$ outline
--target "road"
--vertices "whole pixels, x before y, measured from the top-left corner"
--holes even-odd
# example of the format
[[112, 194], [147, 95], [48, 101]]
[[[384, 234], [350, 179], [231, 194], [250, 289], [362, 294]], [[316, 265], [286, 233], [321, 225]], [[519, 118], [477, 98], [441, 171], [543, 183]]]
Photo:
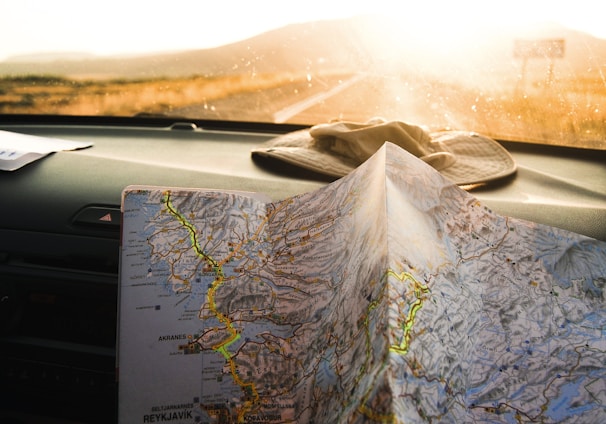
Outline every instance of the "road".
[[421, 78], [407, 78], [397, 75], [389, 77], [377, 76], [368, 72], [341, 77], [328, 77], [313, 79], [308, 83], [299, 81], [290, 83], [267, 90], [237, 94], [224, 98], [173, 110], [170, 114], [206, 119], [216, 119], [314, 124], [338, 119], [363, 122], [378, 116], [388, 119], [396, 119], [418, 124], [434, 124], [446, 126], [452, 123], [444, 113], [439, 113], [439, 100], [432, 97], [432, 85]]
[[327, 90], [308, 97], [298, 102], [292, 104], [274, 113], [274, 117], [273, 121], [276, 123], [283, 123], [305, 111], [319, 104], [332, 97], [336, 96], [343, 91], [361, 81], [365, 78], [363, 74], [355, 74], [355, 75], [339, 84], [334, 86]]

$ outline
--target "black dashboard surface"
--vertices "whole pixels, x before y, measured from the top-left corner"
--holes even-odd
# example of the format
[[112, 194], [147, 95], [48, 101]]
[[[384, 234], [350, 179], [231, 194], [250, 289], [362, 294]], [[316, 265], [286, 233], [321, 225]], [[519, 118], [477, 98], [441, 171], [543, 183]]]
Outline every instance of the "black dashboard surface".
[[[176, 130], [169, 127], [147, 128], [142, 127], [98, 126], [4, 125], [0, 129], [50, 137], [94, 142], [94, 147], [77, 151], [59, 152], [14, 172], [2, 172], [0, 179], [0, 189], [11, 208], [3, 208], [1, 228], [7, 229], [74, 234], [81, 232], [73, 227], [71, 219], [83, 207], [93, 205], [119, 206], [121, 189], [130, 184], [139, 184], [226, 189], [263, 192], [276, 200], [318, 188], [330, 181], [304, 172], [294, 172], [277, 164], [258, 164], [251, 160], [250, 149], [276, 135], [269, 131], [214, 129]], [[517, 161], [518, 170], [515, 176], [499, 183], [476, 188], [469, 191], [498, 213], [559, 227], [600, 239], [606, 240], [606, 151], [585, 150], [515, 143], [503, 143]]]
[[[129, 184], [208, 188], [263, 192], [274, 200], [318, 189], [331, 181], [302, 171], [295, 172], [275, 163], [259, 163], [251, 159], [250, 150], [288, 128], [243, 126], [194, 128], [189, 125], [169, 126], [30, 124], [0, 123], [0, 129], [42, 136], [94, 142], [94, 146], [83, 150], [55, 153], [13, 172], [0, 172], [0, 316], [0, 380], [0, 421], [19, 411], [86, 422], [109, 422], [115, 417], [117, 387], [114, 377], [121, 192]], [[559, 227], [606, 241], [606, 152], [541, 146], [508, 142], [504, 144], [516, 160], [519, 169], [513, 177], [493, 184], [474, 188], [469, 192], [497, 213]], [[92, 402], [107, 405], [100, 414], [91, 414]]]

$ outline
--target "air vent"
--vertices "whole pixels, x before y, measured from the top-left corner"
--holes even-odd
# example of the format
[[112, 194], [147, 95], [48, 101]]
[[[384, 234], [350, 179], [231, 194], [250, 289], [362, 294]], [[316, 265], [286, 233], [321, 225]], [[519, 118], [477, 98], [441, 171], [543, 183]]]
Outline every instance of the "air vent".
[[21, 258], [20, 262], [25, 265], [39, 267], [58, 269], [112, 274], [117, 274], [119, 265], [117, 257], [102, 257], [81, 255], [65, 256], [61, 257], [36, 255], [29, 255]]
[[70, 235], [32, 232], [28, 231], [0, 231], [0, 269], [7, 267], [23, 269], [40, 270], [70, 271], [75, 273], [106, 274], [117, 276], [119, 268], [119, 237], [97, 237], [82, 235]]

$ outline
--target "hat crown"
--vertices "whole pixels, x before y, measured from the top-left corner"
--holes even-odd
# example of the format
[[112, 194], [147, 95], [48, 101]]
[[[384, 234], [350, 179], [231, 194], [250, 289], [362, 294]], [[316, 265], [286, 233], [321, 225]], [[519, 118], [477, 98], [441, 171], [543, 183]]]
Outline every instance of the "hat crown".
[[453, 164], [456, 159], [445, 146], [438, 142], [432, 142], [431, 136], [421, 127], [398, 121], [386, 121], [374, 119], [366, 123], [345, 122], [347, 121], [315, 125], [309, 131], [314, 140], [314, 145], [322, 150], [331, 152], [352, 160], [356, 163], [361, 164], [369, 158], [387, 141], [397, 145], [431, 165], [436, 169], [443, 169]]

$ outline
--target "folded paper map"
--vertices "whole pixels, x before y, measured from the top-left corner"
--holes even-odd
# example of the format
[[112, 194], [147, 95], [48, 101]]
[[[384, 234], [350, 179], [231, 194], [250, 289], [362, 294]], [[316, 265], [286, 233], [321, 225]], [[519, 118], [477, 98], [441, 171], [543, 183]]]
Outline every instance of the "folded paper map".
[[356, 171], [319, 190], [275, 202], [245, 193], [153, 187], [129, 187], [124, 191], [120, 291], [119, 363], [119, 422], [244, 423], [472, 422], [606, 422], [606, 312], [604, 296], [606, 281], [606, 243], [577, 234], [496, 214], [420, 160], [388, 142]]

